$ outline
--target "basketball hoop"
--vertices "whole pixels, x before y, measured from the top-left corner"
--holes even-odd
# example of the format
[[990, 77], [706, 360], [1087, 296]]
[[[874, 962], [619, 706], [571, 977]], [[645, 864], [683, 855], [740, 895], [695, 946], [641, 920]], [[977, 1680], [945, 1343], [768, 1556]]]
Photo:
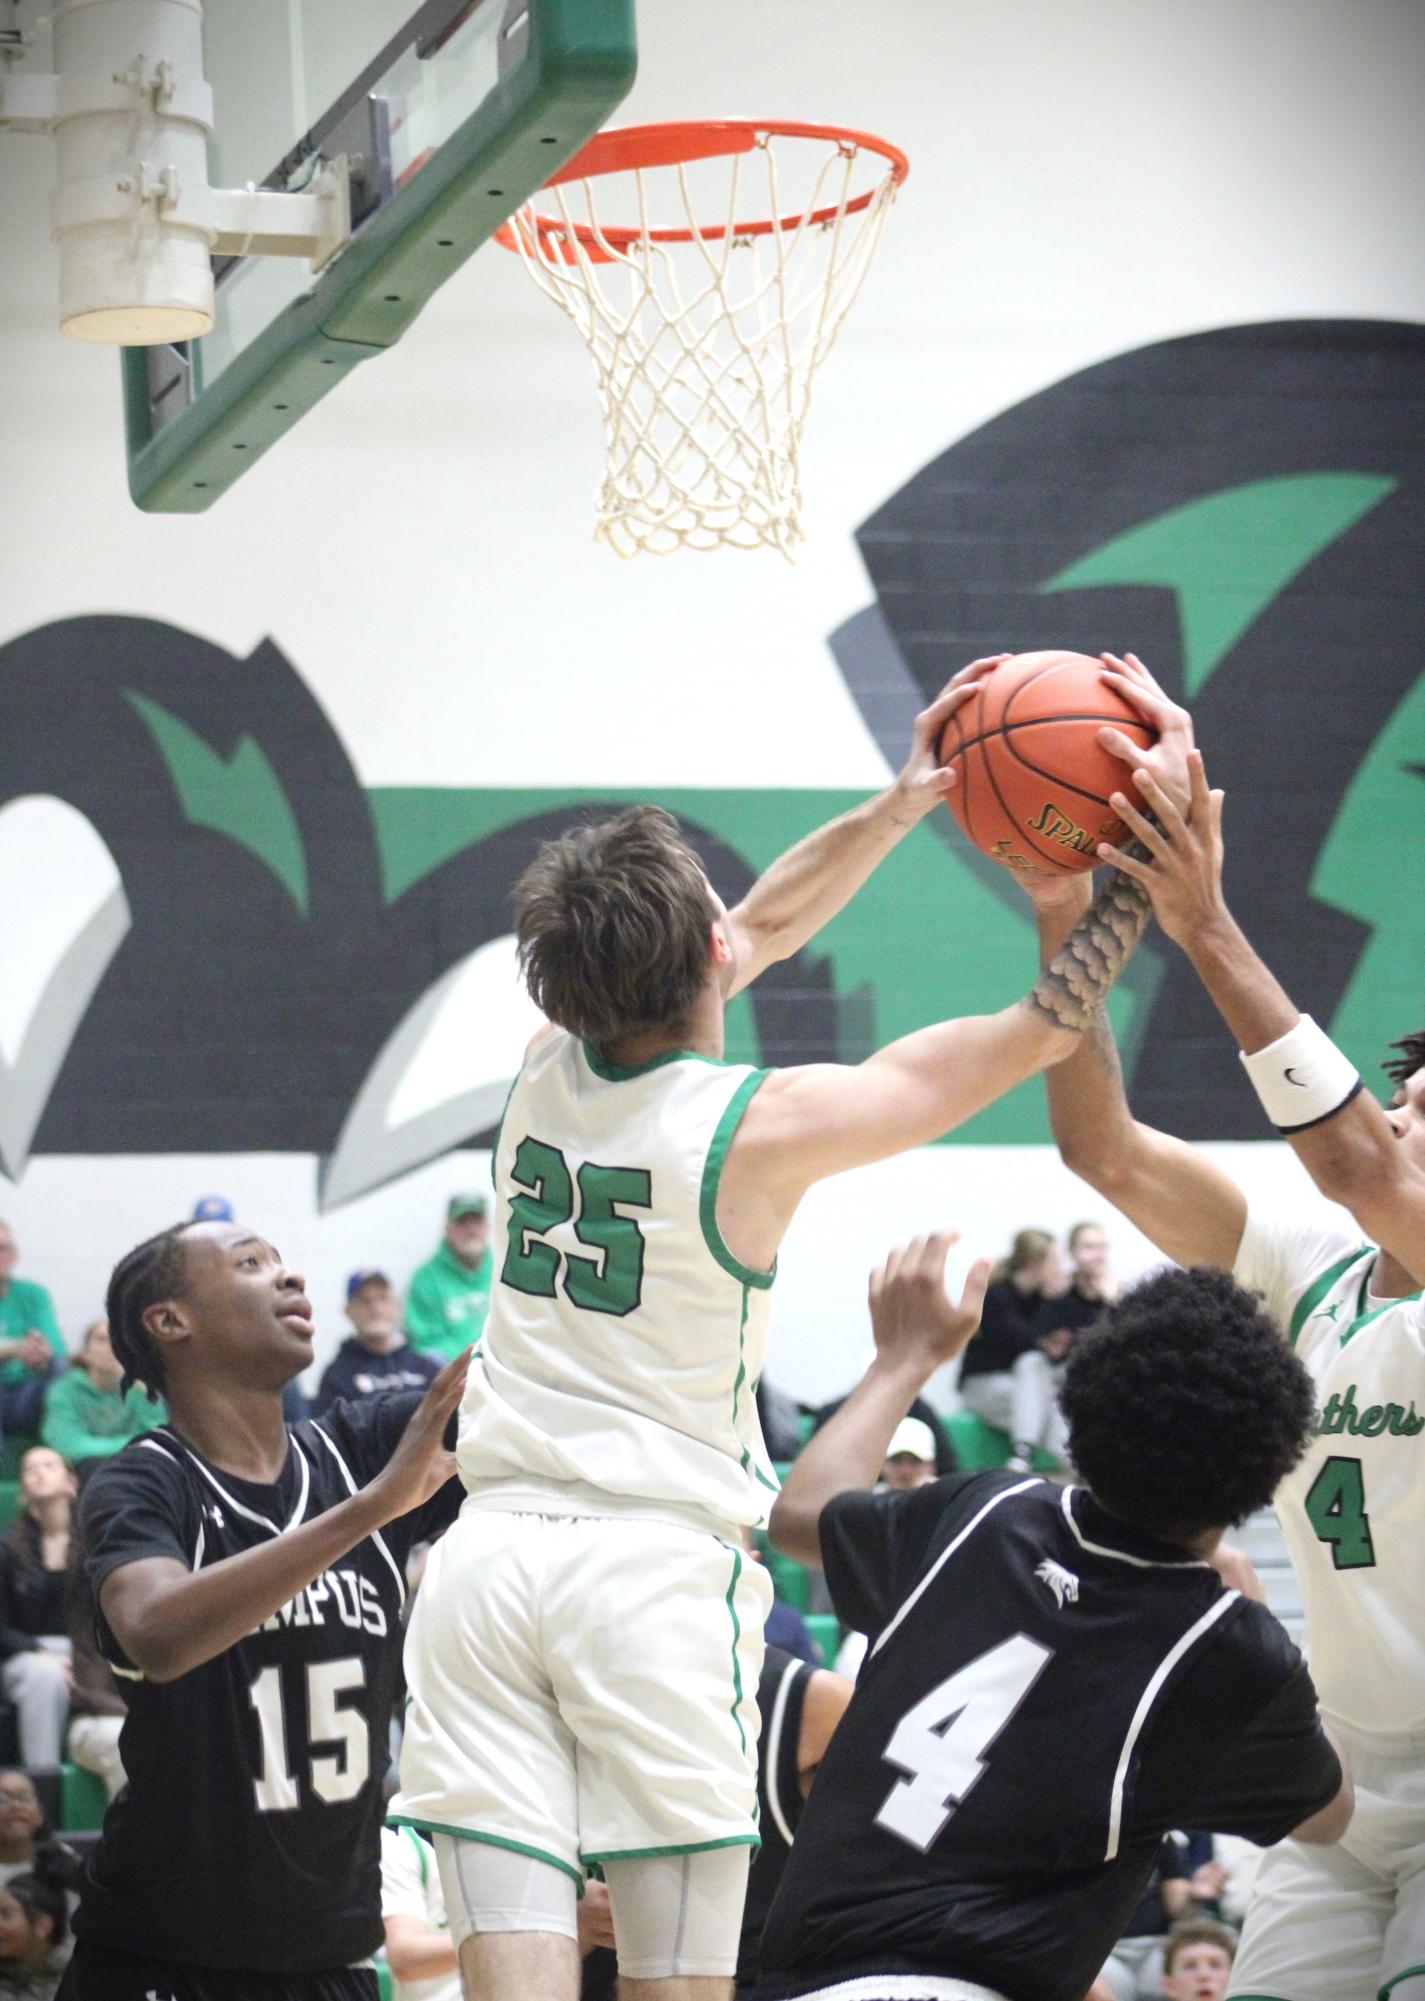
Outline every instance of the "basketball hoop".
[[[798, 456], [813, 380], [862, 284], [896, 188], [909, 172], [906, 155], [876, 136], [832, 126], [781, 121], [720, 120], [635, 127], [600, 133], [495, 233], [581, 331], [594, 357], [606, 430], [607, 460], [594, 533], [622, 556], [693, 549], [776, 547], [790, 559], [802, 535]], [[633, 221], [604, 221], [597, 208], [620, 210]]]

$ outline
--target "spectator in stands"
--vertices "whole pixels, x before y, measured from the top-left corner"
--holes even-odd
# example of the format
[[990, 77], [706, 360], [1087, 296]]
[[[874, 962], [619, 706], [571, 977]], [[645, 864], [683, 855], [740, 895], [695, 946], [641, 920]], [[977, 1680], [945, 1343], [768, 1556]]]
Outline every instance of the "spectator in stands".
[[19, 1875], [29, 1875], [40, 1868], [50, 1875], [67, 1875], [78, 1884], [79, 1856], [51, 1834], [31, 1774], [12, 1765], [0, 1770], [0, 1886]]
[[1012, 1449], [1009, 1470], [1028, 1470], [1036, 1447], [1063, 1461], [1067, 1431], [1058, 1406], [1054, 1365], [1067, 1352], [1067, 1340], [1059, 1339], [1052, 1316], [1054, 1304], [1066, 1289], [1055, 1239], [1042, 1229], [1024, 1229], [1015, 1234], [1008, 1257], [996, 1268], [986, 1294], [980, 1328], [965, 1349], [959, 1384], [962, 1403], [989, 1425], [1009, 1433]]
[[1065, 1360], [1078, 1331], [1089, 1325], [1117, 1298], [1120, 1289], [1111, 1269], [1109, 1239], [1101, 1226], [1091, 1220], [1074, 1224], [1066, 1239], [1071, 1270], [1066, 1290], [1046, 1302], [1044, 1318], [1052, 1339], [1045, 1344], [1053, 1362]]
[[1165, 1837], [1157, 1864], [1121, 1938], [1099, 1976], [1117, 2001], [1156, 2001], [1162, 1990], [1165, 1941], [1171, 1925], [1185, 1914], [1190, 1900], [1189, 1877], [1185, 1847], [1172, 1835]]
[[73, 1948], [69, 1930], [68, 1883], [65, 1876], [42, 1865], [34, 1871], [14, 1876], [0, 1891], [0, 2001], [53, 2001]]
[[902, 1420], [891, 1438], [882, 1470], [881, 1487], [907, 1491], [926, 1484], [937, 1478], [936, 1435], [937, 1428], [912, 1415]]
[[323, 1373], [311, 1410], [319, 1418], [332, 1403], [341, 1400], [354, 1400], [389, 1391], [424, 1390], [439, 1371], [441, 1361], [410, 1346], [403, 1331], [400, 1300], [387, 1275], [378, 1269], [360, 1269], [350, 1274], [346, 1288], [346, 1312], [354, 1333], [345, 1339]]
[[31, 1770], [58, 1767], [68, 1712], [71, 1677], [68, 1603], [73, 1499], [78, 1487], [73, 1471], [60, 1454], [45, 1446], [34, 1446], [25, 1454], [20, 1467], [21, 1509], [0, 1542], [0, 1688], [17, 1709], [21, 1760]]
[[1236, 1947], [1233, 1932], [1211, 1918], [1191, 1918], [1173, 1926], [1165, 1944], [1162, 1992], [1172, 2001], [1223, 2001], [1227, 1994]]
[[[959, 1465], [953, 1445], [930, 1404], [918, 1396], [911, 1405], [908, 1416], [922, 1423], [929, 1432], [934, 1442], [936, 1476], [957, 1472]], [[815, 1414], [814, 1432], [818, 1431], [834, 1417], [846, 1401], [846, 1396], [841, 1396], [821, 1407]]]
[[432, 1257], [417, 1269], [410, 1284], [406, 1309], [406, 1330], [411, 1346], [449, 1361], [480, 1339], [488, 1312], [492, 1278], [487, 1198], [477, 1192], [453, 1195], [448, 1204], [444, 1239]]
[[46, 1385], [65, 1365], [66, 1353], [49, 1293], [43, 1285], [14, 1276], [19, 1247], [8, 1225], [0, 1221], [0, 1428], [5, 1434], [38, 1435]]
[[68, 1460], [82, 1481], [88, 1469], [85, 1462], [97, 1462], [120, 1450], [127, 1442], [167, 1421], [163, 1402], [152, 1403], [136, 1385], [122, 1391], [123, 1368], [113, 1355], [107, 1321], [99, 1318], [88, 1327], [80, 1351], [72, 1366], [47, 1385], [40, 1429], [41, 1441]]
[[96, 1631], [97, 1609], [77, 1527], [71, 1539], [71, 1565], [69, 1597], [71, 1656], [70, 1724], [67, 1745], [70, 1761], [100, 1777], [111, 1802], [126, 1781], [118, 1742], [127, 1712], [125, 1697], [111, 1667], [99, 1651]]

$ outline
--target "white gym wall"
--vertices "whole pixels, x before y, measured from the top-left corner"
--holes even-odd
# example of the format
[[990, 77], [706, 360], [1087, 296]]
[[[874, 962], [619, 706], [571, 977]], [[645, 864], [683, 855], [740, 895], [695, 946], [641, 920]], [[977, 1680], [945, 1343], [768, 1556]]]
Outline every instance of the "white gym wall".
[[[908, 151], [912, 167], [866, 287], [814, 397], [804, 460], [808, 541], [794, 569], [770, 553], [619, 562], [589, 539], [602, 442], [589, 363], [575, 335], [498, 246], [487, 247], [446, 286], [398, 348], [359, 370], [206, 516], [145, 516], [127, 500], [117, 360], [59, 336], [46, 205], [53, 167], [45, 142], [0, 134], [0, 641], [64, 617], [125, 612], [192, 630], [241, 657], [271, 636], [307, 682], [367, 787], [874, 788], [887, 768], [836, 668], [827, 637], [872, 597], [853, 531], [924, 463], [986, 418], [1094, 361], [1172, 336], [1235, 323], [1311, 317], [1425, 321], [1424, 12], [1411, 0], [1194, 0], [640, 0], [640, 77], [621, 121], [737, 112], [837, 120], [883, 132]], [[441, 1161], [322, 1216], [311, 1156], [40, 1156], [0, 1196], [23, 1247], [22, 1271], [51, 1285], [70, 1339], [97, 1310], [113, 1258], [210, 1191], [225, 1193], [307, 1273], [321, 1316], [319, 1360], [340, 1335], [341, 1279], [354, 1265], [388, 1264], [399, 1283], [435, 1243], [445, 1194], [485, 1174], [483, 1156]], [[770, 1373], [808, 1399], [843, 1388], [868, 1343], [862, 1303], [866, 1268], [895, 1238], [949, 1219], [973, 1251], [999, 1251], [1013, 1228], [1103, 1213], [1046, 1149], [947, 1147], [843, 1179], [815, 1193], [786, 1243], [775, 1299]], [[1254, 1195], [1296, 1204], [1304, 1184], [1284, 1148], [1223, 1149]], [[1148, 1245], [1109, 1218], [1119, 1266], [1130, 1274], [1152, 1261]], [[28, 950], [0, 908], [0, 961]]]

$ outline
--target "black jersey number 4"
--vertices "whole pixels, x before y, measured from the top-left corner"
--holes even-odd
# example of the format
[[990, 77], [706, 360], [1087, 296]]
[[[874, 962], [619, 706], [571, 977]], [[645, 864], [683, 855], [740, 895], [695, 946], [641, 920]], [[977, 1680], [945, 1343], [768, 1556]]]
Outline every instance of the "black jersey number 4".
[[894, 1784], [875, 1817], [877, 1824], [924, 1854], [941, 1834], [955, 1810], [986, 1770], [986, 1753], [1014, 1715], [1053, 1656], [1052, 1651], [1021, 1633], [978, 1656], [941, 1682], [900, 1717], [882, 1756], [907, 1775]]

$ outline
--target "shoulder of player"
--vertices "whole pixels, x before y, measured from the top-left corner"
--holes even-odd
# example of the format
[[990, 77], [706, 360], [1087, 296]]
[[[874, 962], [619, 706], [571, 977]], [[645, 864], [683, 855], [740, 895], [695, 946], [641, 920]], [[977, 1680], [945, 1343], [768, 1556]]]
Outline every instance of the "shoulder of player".
[[1306, 1289], [1376, 1250], [1353, 1223], [1341, 1220], [1340, 1213], [1324, 1205], [1301, 1212], [1264, 1209], [1249, 1205], [1234, 1267], [1242, 1281], [1250, 1284], [1253, 1271], [1265, 1265], [1275, 1264], [1285, 1285]]
[[187, 1544], [201, 1520], [204, 1502], [200, 1477], [178, 1442], [159, 1430], [134, 1439], [102, 1463], [86, 1481], [78, 1505], [79, 1534], [86, 1552], [93, 1553], [119, 1539], [125, 1542], [130, 1526], [139, 1519], [167, 1521], [182, 1544]]
[[1268, 1704], [1301, 1667], [1304, 1659], [1282, 1624], [1266, 1606], [1257, 1601], [1238, 1595], [1207, 1631], [1195, 1661], [1189, 1663], [1189, 1671], [1209, 1678], [1221, 1678], [1261, 1707]]
[[388, 1461], [423, 1394], [417, 1390], [392, 1390], [359, 1397], [339, 1397], [317, 1417], [306, 1419], [291, 1427], [292, 1434], [311, 1458], [344, 1464], [358, 1488], [376, 1475]]
[[103, 1460], [84, 1484], [80, 1501], [81, 1524], [90, 1516], [120, 1507], [137, 1495], [155, 1497], [166, 1494], [179, 1495], [191, 1492], [193, 1473], [182, 1445], [160, 1428], [131, 1439], [117, 1452]]

